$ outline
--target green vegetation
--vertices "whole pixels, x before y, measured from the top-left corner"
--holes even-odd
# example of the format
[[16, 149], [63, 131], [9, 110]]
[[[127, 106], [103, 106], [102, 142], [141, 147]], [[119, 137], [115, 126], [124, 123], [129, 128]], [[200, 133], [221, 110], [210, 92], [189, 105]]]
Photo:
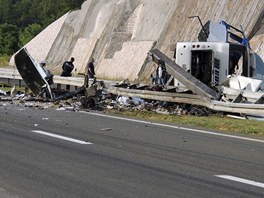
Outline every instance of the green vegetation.
[[46, 27], [61, 16], [69, 11], [79, 9], [85, 0], [45, 0], [1, 0], [0, 3], [0, 61], [0, 66], [5, 66], [6, 62], [6, 57], [10, 57], [16, 51], [27, 43]]
[[42, 28], [39, 24], [33, 23], [35, 24], [31, 24], [25, 28], [21, 34], [19, 36], [19, 40], [22, 45], [24, 45], [30, 41], [30, 40], [34, 38], [34, 36], [41, 32]]
[[0, 25], [0, 53], [5, 55], [9, 55], [12, 54], [14, 49], [18, 49], [18, 33], [19, 29], [14, 25], [8, 24], [2, 24], [4, 25]]
[[205, 128], [225, 132], [231, 132], [247, 134], [254, 135], [264, 135], [264, 121], [249, 120], [245, 120], [235, 119], [224, 116], [214, 116], [202, 117], [186, 115], [182, 116], [170, 115], [164, 115], [158, 114], [154, 112], [148, 111], [124, 111], [110, 110], [106, 110], [113, 114], [117, 114], [136, 118], [140, 118], [151, 121], [159, 121], [176, 124], [186, 125]]
[[4, 67], [8, 66], [8, 63], [10, 59], [10, 56], [6, 55], [2, 55], [1, 57], [0, 55], [0, 67]]

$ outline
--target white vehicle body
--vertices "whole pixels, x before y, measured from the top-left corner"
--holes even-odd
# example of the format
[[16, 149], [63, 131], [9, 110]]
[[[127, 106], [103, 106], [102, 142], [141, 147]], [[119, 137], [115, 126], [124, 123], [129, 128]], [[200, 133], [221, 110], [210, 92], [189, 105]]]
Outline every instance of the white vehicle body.
[[[234, 74], [241, 75], [247, 77], [252, 77], [255, 75], [256, 69], [255, 53], [244, 45], [224, 42], [179, 42], [176, 47], [175, 60], [176, 64], [177, 64], [183, 68], [205, 84], [211, 87], [216, 86], [220, 84], [227, 79], [228, 75]], [[175, 86], [181, 85], [180, 82], [175, 79]]]
[[[198, 42], [181, 42], [177, 43], [175, 51], [175, 61], [179, 66], [183, 68], [193, 76], [208, 86], [213, 87], [219, 85], [227, 79], [229, 75], [236, 74], [236, 76], [253, 77], [263, 77], [263, 66], [258, 59], [258, 55], [251, 50], [249, 42], [244, 32], [228, 24], [224, 20], [217, 24], [209, 20], [204, 26], [201, 22], [202, 28], [198, 36]], [[175, 87], [182, 84], [175, 78]], [[201, 19], [197, 16], [193, 16], [189, 18], [196, 18]], [[258, 61], [258, 67], [256, 64]]]

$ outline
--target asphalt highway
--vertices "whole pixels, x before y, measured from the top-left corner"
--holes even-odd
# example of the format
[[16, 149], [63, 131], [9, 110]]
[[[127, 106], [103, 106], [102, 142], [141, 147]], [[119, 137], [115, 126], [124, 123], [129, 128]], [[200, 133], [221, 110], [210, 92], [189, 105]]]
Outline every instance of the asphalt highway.
[[145, 121], [129, 119], [108, 115], [101, 112], [80, 112], [62, 111], [51, 109], [28, 108], [23, 106], [14, 106], [10, 107], [1, 105], [0, 113], [0, 197], [11, 198], [55, 198], [64, 197], [91, 198], [95, 197], [132, 198], [142, 198], [211, 197], [251, 197], [264, 198], [264, 139], [259, 137], [244, 137], [232, 134], [224, 134], [195, 128], [172, 125], [165, 123], [153, 123]]

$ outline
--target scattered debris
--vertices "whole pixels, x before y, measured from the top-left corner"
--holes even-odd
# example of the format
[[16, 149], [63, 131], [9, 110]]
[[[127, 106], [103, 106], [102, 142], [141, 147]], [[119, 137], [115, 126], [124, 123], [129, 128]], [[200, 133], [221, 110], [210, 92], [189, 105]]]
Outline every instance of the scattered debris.
[[[0, 106], [5, 107], [12, 103], [20, 106], [20, 111], [26, 110], [22, 107], [42, 109], [50, 108], [54, 108], [59, 111], [77, 111], [90, 109], [101, 110], [108, 109], [112, 109], [122, 111], [150, 111], [166, 115], [187, 115], [187, 114], [199, 116], [207, 116], [213, 113], [207, 109], [203, 107], [194, 106], [169, 102], [154, 100], [145, 100], [138, 97], [132, 97], [117, 95], [103, 91], [104, 86], [102, 81], [101, 81], [94, 84], [87, 88], [82, 87], [77, 90], [72, 92], [68, 92], [67, 94], [63, 93], [63, 97], [57, 97], [61, 100], [47, 100], [46, 98], [42, 98], [38, 96], [34, 96], [29, 94], [20, 93], [19, 97], [16, 97], [12, 99], [10, 95], [4, 95], [0, 97], [0, 101], [4, 102]], [[47, 120], [50, 118], [42, 118], [42, 120]], [[111, 129], [107, 128], [105, 129], [101, 129], [107, 131]], [[150, 89], [152, 88], [146, 87], [144, 89]]]
[[6, 96], [8, 94], [4, 91], [0, 90], [0, 95], [2, 95]]
[[15, 84], [12, 88], [10, 93], [11, 97], [12, 98], [16, 97], [17, 91]]
[[101, 131], [111, 131], [113, 129], [109, 128], [102, 128]]

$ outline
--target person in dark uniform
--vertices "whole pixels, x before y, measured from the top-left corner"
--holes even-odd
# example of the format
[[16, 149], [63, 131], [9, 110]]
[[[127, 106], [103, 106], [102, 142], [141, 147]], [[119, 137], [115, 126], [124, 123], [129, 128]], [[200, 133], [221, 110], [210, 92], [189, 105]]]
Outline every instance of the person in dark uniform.
[[91, 59], [88, 64], [87, 67], [87, 73], [90, 79], [91, 78], [95, 78], [94, 63], [94, 58], [91, 58]]
[[85, 83], [85, 87], [88, 87], [89, 82], [89, 78], [93, 78], [95, 83], [96, 79], [95, 72], [94, 67], [95, 69], [94, 62], [94, 58], [91, 58], [86, 67]]
[[61, 76], [68, 77], [72, 76], [71, 72], [73, 71], [74, 67], [73, 63], [75, 60], [72, 56], [70, 60], [71, 61], [66, 61], [63, 63], [62, 70], [63, 70], [61, 74]]

